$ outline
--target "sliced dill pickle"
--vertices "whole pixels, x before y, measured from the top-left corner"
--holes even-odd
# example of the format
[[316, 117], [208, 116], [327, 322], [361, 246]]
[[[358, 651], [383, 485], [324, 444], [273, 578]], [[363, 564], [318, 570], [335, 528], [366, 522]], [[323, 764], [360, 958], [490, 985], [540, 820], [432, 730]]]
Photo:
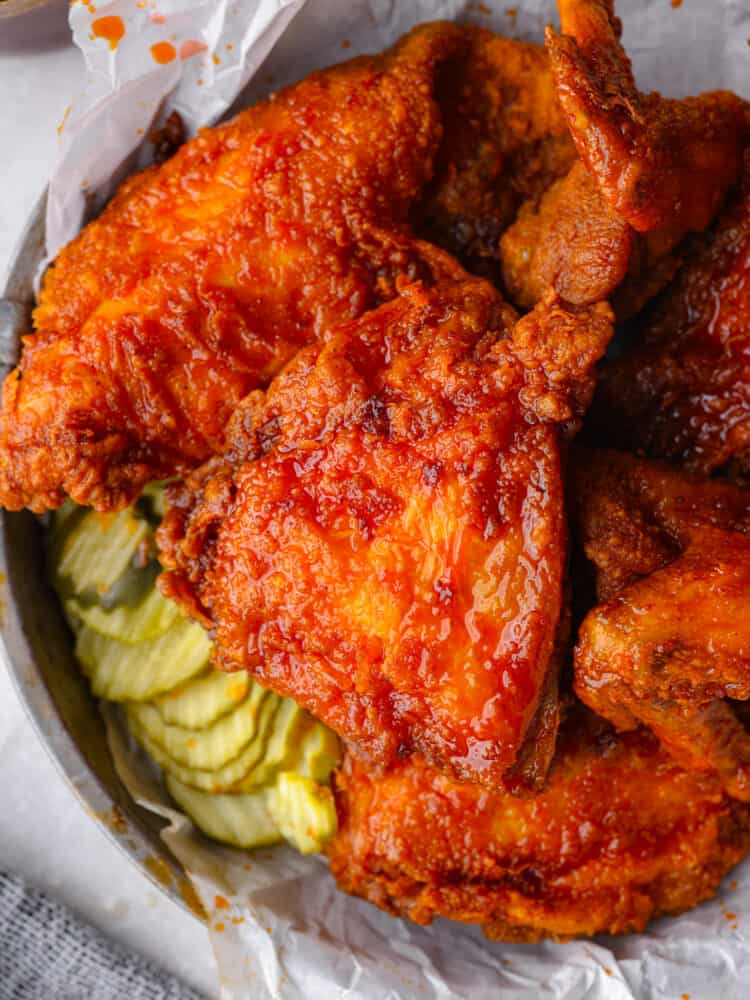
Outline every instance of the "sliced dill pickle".
[[161, 695], [152, 702], [166, 724], [184, 727], [191, 730], [204, 729], [236, 707], [247, 695], [252, 682], [247, 671], [226, 672], [213, 669]]
[[267, 783], [271, 782], [279, 771], [293, 768], [299, 753], [299, 748], [304, 731], [312, 722], [312, 718], [291, 699], [284, 698], [275, 717], [265, 753], [256, 766], [251, 769], [235, 787], [234, 791], [243, 792]]
[[124, 643], [100, 634], [87, 626], [82, 627], [77, 638], [75, 652], [96, 696], [113, 701], [145, 701], [181, 683], [205, 668], [209, 660], [211, 649], [211, 642], [205, 630], [195, 623], [179, 618], [168, 630], [156, 638], [133, 644]]
[[310, 778], [288, 771], [279, 774], [274, 786], [268, 789], [266, 797], [268, 811], [286, 840], [303, 854], [319, 852], [327, 841], [337, 832], [337, 815], [331, 790]]
[[148, 545], [153, 531], [147, 522], [135, 516], [131, 509], [113, 513], [102, 514], [86, 508], [79, 508], [66, 517], [59, 530], [51, 533], [50, 562], [54, 584], [64, 600], [74, 596], [80, 605], [111, 604], [108, 594], [132, 563], [144, 545]]
[[124, 604], [107, 609], [99, 605], [82, 606], [76, 598], [69, 598], [64, 602], [66, 614], [74, 628], [78, 627], [77, 623], [82, 623], [101, 635], [129, 644], [139, 643], [159, 636], [166, 632], [180, 617], [179, 609], [175, 603], [163, 597], [153, 584], [140, 602], [132, 606]]
[[341, 748], [338, 738], [334, 732], [316, 720], [313, 725], [306, 733], [296, 760], [292, 769], [301, 776], [310, 778], [319, 783], [329, 784], [332, 771], [339, 765], [341, 757]]
[[165, 779], [167, 789], [177, 805], [185, 812], [199, 829], [208, 836], [223, 843], [246, 849], [277, 843], [283, 839], [267, 808], [265, 790], [260, 790], [242, 795], [214, 794], [197, 790], [168, 775]]
[[200, 770], [215, 771], [236, 757], [257, 734], [260, 709], [268, 693], [258, 685], [252, 685], [247, 697], [229, 712], [204, 729], [198, 730], [167, 724], [156, 707], [148, 703], [135, 704], [128, 708], [129, 717], [135, 720], [138, 727], [176, 763], [183, 766]]
[[163, 770], [185, 784], [204, 791], [216, 793], [228, 791], [249, 772], [264, 755], [275, 715], [282, 699], [270, 692], [263, 702], [258, 722], [258, 728], [254, 737], [235, 758], [216, 770], [212, 771], [185, 766], [173, 760], [162, 747], [148, 736], [131, 712], [128, 712], [128, 720], [132, 733], [138, 741]]

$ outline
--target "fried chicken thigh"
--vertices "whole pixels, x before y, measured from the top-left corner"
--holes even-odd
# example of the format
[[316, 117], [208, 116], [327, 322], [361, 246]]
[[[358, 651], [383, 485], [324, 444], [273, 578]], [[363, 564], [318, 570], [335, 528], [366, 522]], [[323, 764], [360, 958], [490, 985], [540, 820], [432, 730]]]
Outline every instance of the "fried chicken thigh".
[[327, 849], [331, 867], [341, 889], [364, 898], [384, 910], [424, 924], [438, 916], [481, 925], [488, 938], [523, 941], [642, 930], [648, 920], [660, 914], [680, 912], [713, 895], [721, 878], [750, 849], [750, 825], [746, 806], [726, 798], [714, 777], [682, 769], [644, 729], [618, 736], [607, 723], [578, 705], [561, 726], [558, 748], [546, 786], [535, 798], [519, 798], [452, 781], [416, 757], [379, 777], [350, 756], [333, 778], [340, 830]]
[[743, 103], [736, 95], [724, 91], [676, 100], [639, 92], [634, 82], [631, 64], [619, 41], [621, 27], [610, 0], [559, 0], [562, 34], [547, 29], [547, 48], [559, 98], [583, 164], [574, 166], [569, 176], [526, 204], [517, 221], [502, 238], [500, 251], [505, 285], [512, 300], [525, 307], [534, 304], [549, 284], [572, 303], [583, 304], [612, 295], [621, 283], [615, 300], [618, 316], [632, 315], [672, 277], [681, 261], [672, 252], [686, 233], [706, 228], [738, 175], [747, 128]]
[[600, 604], [590, 611], [580, 628], [575, 656], [575, 691], [583, 701], [623, 730], [645, 723], [683, 766], [717, 775], [730, 795], [750, 802], [750, 738], [730, 702], [750, 699], [750, 492], [728, 483], [687, 477], [670, 468], [617, 452], [578, 452], [574, 460], [571, 490], [573, 508], [583, 546], [594, 567]]
[[551, 298], [520, 321], [489, 284], [475, 279], [424, 288], [420, 283], [406, 288], [400, 298], [335, 331], [325, 345], [304, 349], [264, 393], [251, 394], [232, 419], [225, 454], [206, 464], [175, 491], [159, 535], [162, 563], [172, 571], [160, 580], [164, 591], [213, 630], [218, 667], [251, 670], [261, 683], [294, 698], [347, 739], [373, 763], [387, 765], [416, 751], [460, 780], [534, 785], [543, 779], [554, 745], [558, 640], [565, 623], [563, 583], [567, 544], [560, 471], [562, 430], [577, 419], [590, 397], [593, 366], [609, 339], [612, 318], [605, 304], [578, 314], [565, 311]]
[[0, 504], [12, 510], [26, 505], [37, 511], [59, 505], [66, 495], [104, 510], [133, 500], [146, 480], [185, 472], [210, 455], [221, 443], [225, 424], [236, 404], [252, 389], [267, 382], [299, 348], [332, 324], [352, 318], [394, 295], [399, 280], [454, 273], [459, 267], [435, 248], [416, 241], [405, 222], [429, 178], [442, 132], [435, 92], [439, 70], [465, 46], [465, 30], [445, 23], [419, 28], [383, 56], [359, 59], [315, 74], [217, 128], [205, 130], [165, 164], [127, 180], [105, 212], [60, 254], [45, 280], [35, 318], [36, 332], [26, 339], [20, 365], [6, 380], [0, 426]]
[[596, 405], [594, 430], [619, 446], [641, 448], [651, 455], [682, 463], [692, 470], [708, 473], [730, 465], [743, 476], [750, 472], [750, 150], [747, 150], [742, 184], [711, 232], [693, 240], [688, 259], [679, 276], [638, 323], [638, 337], [631, 351], [605, 367]]
[[45, 278], [33, 334], [26, 338], [20, 365], [6, 380], [0, 424], [0, 504], [11, 509], [27, 506], [38, 511], [59, 505], [66, 495], [104, 510], [131, 502], [148, 479], [184, 474], [220, 447], [227, 420], [240, 398], [268, 381], [298, 349], [329, 328], [395, 296], [400, 280], [432, 280], [461, 272], [454, 260], [415, 237], [411, 222], [473, 265], [509, 223], [522, 197], [543, 188], [567, 169], [576, 154], [553, 90], [545, 52], [538, 47], [502, 39], [475, 28], [440, 23], [419, 27], [384, 55], [359, 59], [315, 74], [218, 128], [205, 130], [165, 164], [129, 179], [103, 214], [64, 249]]

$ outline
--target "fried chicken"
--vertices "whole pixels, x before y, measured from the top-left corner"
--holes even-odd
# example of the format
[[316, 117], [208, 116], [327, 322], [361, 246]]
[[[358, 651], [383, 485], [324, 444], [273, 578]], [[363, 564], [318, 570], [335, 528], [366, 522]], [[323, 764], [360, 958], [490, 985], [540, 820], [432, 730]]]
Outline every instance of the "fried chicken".
[[597, 401], [593, 431], [617, 446], [643, 448], [648, 454], [677, 462], [693, 470], [708, 473], [730, 465], [743, 476], [750, 470], [750, 150], [747, 150], [742, 184], [711, 232], [693, 240], [688, 260], [677, 278], [639, 322], [636, 343], [622, 358], [605, 366]]
[[511, 221], [521, 198], [544, 187], [568, 168], [575, 151], [553, 91], [546, 55], [539, 47], [497, 38], [476, 28], [440, 23], [419, 27], [383, 56], [360, 59], [317, 73], [216, 129], [206, 130], [165, 164], [128, 179], [105, 212], [62, 252], [44, 281], [33, 334], [26, 338], [20, 365], [6, 380], [0, 426], [0, 504], [12, 509], [27, 506], [38, 511], [59, 505], [66, 495], [104, 510], [131, 502], [147, 479], [184, 474], [220, 447], [227, 420], [240, 398], [268, 381], [298, 349], [332, 326], [394, 297], [400, 281], [460, 274], [455, 261], [415, 237], [410, 221], [474, 265]]
[[417, 210], [414, 224], [419, 234], [451, 252], [471, 271], [496, 280], [499, 276], [497, 265], [498, 240], [515, 218], [522, 203], [538, 196], [568, 171], [578, 157], [558, 100], [546, 50], [541, 46], [500, 37], [482, 29], [467, 29], [467, 44], [460, 61], [443, 74], [438, 90], [444, 133], [436, 159], [435, 176]]
[[489, 283], [475, 279], [424, 288], [418, 284], [405, 288], [400, 298], [335, 331], [325, 345], [305, 348], [264, 393], [251, 394], [235, 415], [227, 433], [227, 450], [175, 489], [159, 538], [162, 563], [172, 571], [160, 580], [163, 591], [212, 629], [218, 667], [249, 670], [266, 686], [294, 698], [347, 739], [373, 763], [387, 765], [416, 751], [458, 778], [486, 783], [535, 784], [542, 779], [553, 749], [556, 714], [557, 643], [565, 616], [563, 583], [567, 544], [560, 469], [562, 431], [581, 414], [591, 393], [593, 367], [612, 333], [608, 306], [571, 314], [550, 298], [520, 322]]
[[315, 74], [217, 128], [205, 130], [166, 163], [129, 179], [102, 215], [62, 252], [45, 279], [35, 318], [36, 333], [26, 338], [20, 365], [6, 380], [0, 427], [0, 503], [9, 509], [57, 507], [67, 495], [103, 510], [131, 502], [146, 480], [183, 473], [210, 455], [222, 443], [224, 426], [236, 404], [252, 389], [267, 382], [300, 347], [337, 322], [353, 318], [395, 294], [399, 280], [461, 272], [449, 257], [415, 239], [405, 223], [431, 174], [442, 130], [435, 94], [439, 72], [465, 45], [465, 30], [447, 23], [419, 28], [382, 56], [361, 59]]
[[480, 925], [490, 939], [525, 941], [640, 930], [658, 914], [680, 912], [713, 895], [722, 876], [750, 849], [750, 824], [745, 806], [727, 799], [712, 776], [683, 770], [644, 729], [618, 736], [607, 723], [577, 705], [562, 725], [557, 751], [545, 790], [533, 798], [520, 798], [454, 782], [415, 757], [382, 776], [375, 776], [350, 756], [333, 778], [340, 830], [326, 850], [340, 889], [365, 898], [385, 911], [425, 924], [437, 916]]
[[750, 736], [729, 701], [750, 699], [750, 492], [728, 483], [686, 476], [672, 468], [617, 452], [578, 452], [573, 463], [571, 502], [582, 544], [595, 569], [599, 604], [588, 613], [580, 629], [575, 655], [575, 691], [584, 702], [623, 730], [646, 724], [683, 766], [716, 774], [730, 795], [750, 802]]
[[615, 300], [618, 317], [631, 316], [673, 276], [681, 260], [672, 252], [686, 233], [706, 228], [738, 175], [747, 127], [743, 103], [736, 95], [722, 91], [676, 100], [637, 91], [629, 60], [619, 41], [621, 27], [610, 0], [559, 0], [562, 34], [547, 30], [547, 47], [559, 97], [586, 172], [576, 164], [570, 176], [527, 204], [513, 227], [502, 238], [500, 251], [505, 285], [512, 300], [528, 308], [550, 284], [572, 303], [583, 304], [612, 295], [624, 280]]

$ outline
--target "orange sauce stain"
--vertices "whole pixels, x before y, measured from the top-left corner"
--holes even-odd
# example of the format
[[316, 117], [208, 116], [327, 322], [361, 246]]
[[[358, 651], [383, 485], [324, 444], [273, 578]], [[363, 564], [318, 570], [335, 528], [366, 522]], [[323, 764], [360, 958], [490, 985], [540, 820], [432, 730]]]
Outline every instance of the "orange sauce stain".
[[60, 135], [70, 114], [72, 106], [69, 104], [66, 108], [62, 119], [60, 123], [57, 128], [57, 134]]
[[215, 926], [215, 930], [218, 932], [223, 932], [225, 929], [225, 924], [222, 922], [218, 922]]
[[483, 3], [479, 3], [478, 8], [481, 13], [488, 14], [492, 12], [490, 7]]
[[514, 20], [517, 16], [518, 11], [516, 7], [507, 7], [505, 10], [505, 15], [509, 18]]
[[207, 915], [199, 898], [192, 884], [187, 878], [182, 878], [179, 883], [179, 889], [181, 897], [186, 904], [197, 917], [203, 921], [207, 921]]
[[682, 4], [682, 0], [671, 0], [671, 7], [674, 9], [678, 9]]
[[172, 886], [172, 874], [170, 868], [164, 860], [154, 856], [150, 856], [145, 859], [145, 866], [154, 878], [166, 887]]
[[220, 895], [216, 895], [214, 902], [215, 909], [227, 909], [230, 905], [226, 898]]
[[181, 60], [186, 60], [194, 55], [207, 49], [206, 43], [196, 40], [188, 40], [181, 45], [179, 54]]
[[347, 49], [351, 47], [351, 43], [349, 39], [344, 39], [341, 44], [343, 49]]
[[732, 880], [729, 884], [730, 888], [734, 890], [736, 889], [738, 884], [736, 880]]
[[166, 22], [166, 17], [158, 12], [154, 12], [149, 15], [149, 22], [156, 24], [162, 24]]
[[238, 916], [240, 917], [233, 917], [231, 918], [231, 922], [236, 925], [238, 925], [244, 923], [244, 917]]
[[219, 56], [218, 55], [214, 53], [212, 57], [212, 59], [215, 65], [219, 65], [221, 60]]
[[690, 1000], [690, 994], [688, 993], [683, 993], [681, 996], [681, 1000]]
[[176, 51], [173, 45], [168, 42], [159, 42], [152, 45], [150, 48], [151, 55], [155, 62], [159, 64], [167, 64], [175, 59], [176, 55]]
[[106, 16], [96, 19], [91, 26], [94, 38], [102, 38], [108, 41], [111, 50], [115, 50], [119, 42], [125, 33], [125, 26], [121, 17], [115, 15], [111, 16]]
[[736, 913], [730, 912], [726, 912], [724, 915], [728, 922], [729, 921], [734, 921], [738, 918], [737, 917]]
[[[231, 51], [233, 50], [233, 46], [232, 43], [227, 43], [226, 48], [227, 51]], [[750, 39], [749, 42], [750, 44]]]

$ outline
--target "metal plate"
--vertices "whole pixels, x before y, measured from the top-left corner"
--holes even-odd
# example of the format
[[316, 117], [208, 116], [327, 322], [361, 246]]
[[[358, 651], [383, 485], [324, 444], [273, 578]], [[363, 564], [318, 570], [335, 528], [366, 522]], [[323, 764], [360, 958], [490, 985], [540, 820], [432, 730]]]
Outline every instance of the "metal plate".
[[[0, 512], [0, 618], [4, 658], [19, 695], [45, 747], [84, 807], [100, 822], [110, 839], [114, 841], [158, 888], [191, 912], [179, 890], [185, 879], [184, 872], [160, 840], [159, 831], [165, 822], [135, 804], [116, 775], [107, 745], [103, 719], [74, 658], [72, 636], [64, 620], [57, 598], [45, 576], [42, 524], [30, 512]], [[31, 330], [30, 313], [34, 298], [34, 281], [44, 259], [44, 222], [46, 199], [44, 195], [36, 205], [11, 261], [8, 277], [0, 299], [0, 373], [3, 379], [18, 356], [20, 335]]]

